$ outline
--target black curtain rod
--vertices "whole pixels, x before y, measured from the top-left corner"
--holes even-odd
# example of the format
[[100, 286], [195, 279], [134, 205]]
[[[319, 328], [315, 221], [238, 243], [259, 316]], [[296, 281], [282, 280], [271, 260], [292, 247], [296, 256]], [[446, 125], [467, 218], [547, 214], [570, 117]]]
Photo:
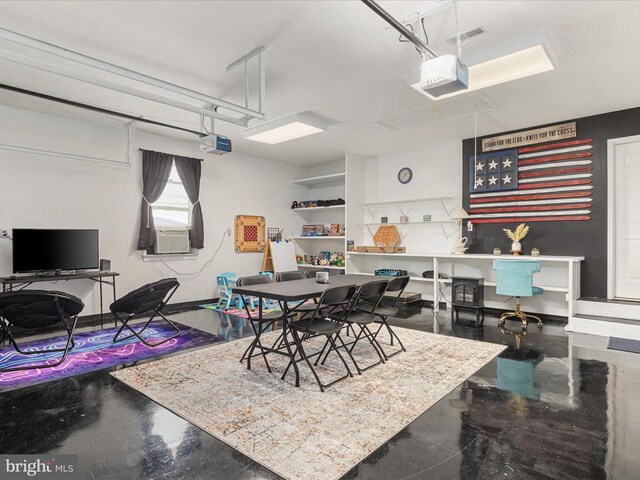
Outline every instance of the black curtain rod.
[[194, 160], [203, 161], [205, 161], [204, 160], [200, 158], [190, 157], [186, 157], [179, 155], [162, 152], [140, 148], [139, 147], [139, 151], [143, 152], [147, 151], [148, 152], [158, 153], [164, 155], [181, 157], [186, 158], [190, 158]]
[[122, 118], [163, 127], [177, 130], [193, 134], [199, 137], [203, 137], [207, 135], [201, 132], [188, 129], [131, 115], [70, 100], [20, 88], [4, 84], [0, 84], [0, 89], [6, 90], [43, 99], [71, 106]]

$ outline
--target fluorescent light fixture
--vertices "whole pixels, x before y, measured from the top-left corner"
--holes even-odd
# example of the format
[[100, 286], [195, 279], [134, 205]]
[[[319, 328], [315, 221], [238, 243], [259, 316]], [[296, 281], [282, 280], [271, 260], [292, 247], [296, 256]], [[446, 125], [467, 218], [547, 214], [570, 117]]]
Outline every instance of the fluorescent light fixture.
[[303, 112], [294, 114], [253, 127], [244, 130], [243, 137], [250, 140], [273, 145], [325, 131], [327, 127], [326, 121], [318, 115], [311, 112]]
[[518, 39], [507, 44], [464, 57], [462, 62], [468, 66], [469, 78], [469, 85], [467, 89], [435, 97], [422, 90], [420, 86], [419, 72], [411, 75], [409, 81], [411, 87], [433, 100], [438, 100], [523, 78], [556, 69], [545, 41], [545, 37], [541, 32]]

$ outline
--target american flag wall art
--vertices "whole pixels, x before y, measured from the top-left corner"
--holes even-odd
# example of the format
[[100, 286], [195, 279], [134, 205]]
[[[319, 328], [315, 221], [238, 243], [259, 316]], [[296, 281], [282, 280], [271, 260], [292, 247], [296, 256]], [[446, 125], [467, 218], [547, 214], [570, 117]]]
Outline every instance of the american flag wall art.
[[562, 221], [585, 221], [591, 219], [591, 206], [593, 201], [592, 158], [593, 139], [586, 139], [565, 141], [544, 145], [537, 145], [479, 155], [470, 157], [470, 176], [469, 181], [470, 203], [470, 220], [477, 224], [486, 223], [539, 222]]

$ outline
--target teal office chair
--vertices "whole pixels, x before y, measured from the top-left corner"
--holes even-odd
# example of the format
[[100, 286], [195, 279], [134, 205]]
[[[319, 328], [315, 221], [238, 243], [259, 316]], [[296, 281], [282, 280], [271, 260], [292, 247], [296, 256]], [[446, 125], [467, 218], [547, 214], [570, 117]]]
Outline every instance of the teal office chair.
[[510, 296], [516, 298], [516, 307], [514, 312], [507, 312], [501, 315], [499, 326], [503, 326], [508, 318], [515, 318], [521, 320], [523, 330], [527, 330], [529, 319], [537, 320], [539, 329], [543, 327], [543, 323], [539, 317], [526, 313], [521, 310], [520, 297], [530, 297], [541, 295], [544, 291], [542, 288], [533, 286], [533, 274], [540, 271], [540, 262], [532, 260], [494, 260], [493, 267], [497, 273], [497, 279], [496, 294]]

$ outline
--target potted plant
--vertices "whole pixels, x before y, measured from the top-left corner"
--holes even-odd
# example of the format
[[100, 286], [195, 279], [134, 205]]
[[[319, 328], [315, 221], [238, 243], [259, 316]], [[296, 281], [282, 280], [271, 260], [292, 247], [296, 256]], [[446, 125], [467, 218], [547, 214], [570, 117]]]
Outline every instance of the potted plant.
[[534, 257], [536, 257], [540, 256], [540, 251], [539, 249], [534, 247], [531, 251], [531, 255]]
[[502, 253], [500, 248], [496, 246], [496, 247], [493, 248], [493, 255], [498, 256], [502, 255], [500, 254]]
[[520, 255], [522, 250], [522, 246], [520, 242], [528, 233], [530, 227], [523, 223], [518, 226], [514, 231], [507, 229], [502, 229], [505, 233], [512, 241], [511, 250], [514, 255]]

